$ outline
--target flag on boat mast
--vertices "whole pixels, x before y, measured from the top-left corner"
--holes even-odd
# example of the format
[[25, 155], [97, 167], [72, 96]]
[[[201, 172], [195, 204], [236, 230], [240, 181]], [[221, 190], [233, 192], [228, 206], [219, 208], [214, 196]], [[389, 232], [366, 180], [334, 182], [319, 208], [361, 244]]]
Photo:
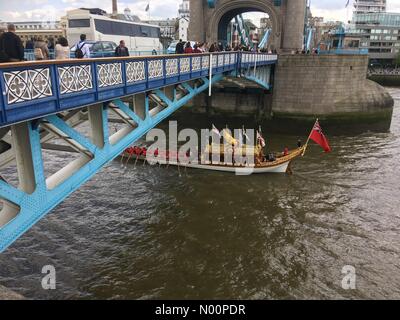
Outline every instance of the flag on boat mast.
[[261, 145], [262, 148], [263, 146], [263, 149], [266, 145], [265, 139], [263, 137], [260, 132], [261, 131], [257, 131], [257, 143]]
[[239, 143], [231, 134], [230, 130], [228, 129], [224, 129], [223, 132], [223, 136], [225, 140], [225, 142], [231, 145], [237, 146]]
[[303, 154], [303, 156], [305, 152], [307, 147], [310, 140], [312, 140], [323, 148], [326, 153], [328, 153], [332, 151], [331, 147], [330, 147], [328, 139], [326, 137], [323, 132], [318, 119], [317, 119], [309, 136], [304, 148]]
[[244, 126], [243, 126], [242, 130], [244, 138], [245, 138], [245, 145], [247, 140], [249, 143], [250, 139], [249, 136], [248, 136]]
[[212, 124], [212, 132], [220, 137], [221, 137], [220, 131], [216, 128], [214, 124]]

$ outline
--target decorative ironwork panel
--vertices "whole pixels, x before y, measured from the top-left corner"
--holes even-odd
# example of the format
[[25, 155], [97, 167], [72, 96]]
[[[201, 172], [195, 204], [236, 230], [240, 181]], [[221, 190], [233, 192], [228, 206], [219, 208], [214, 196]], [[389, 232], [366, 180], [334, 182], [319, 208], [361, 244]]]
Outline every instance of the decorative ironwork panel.
[[22, 102], [30, 101], [53, 96], [51, 85], [50, 70], [49, 68], [40, 68], [42, 69], [25, 70], [21, 71], [5, 72], [2, 74], [4, 79], [7, 99], [7, 103], [10, 105]]
[[72, 66], [58, 67], [59, 85], [61, 95], [65, 94], [72, 93], [80, 92], [88, 90], [93, 89], [93, 82], [91, 70], [92, 70], [90, 65], [80, 65], [76, 66]]
[[228, 66], [230, 63], [230, 56], [229, 54], [225, 54], [224, 57], [224, 66]]
[[118, 85], [123, 83], [122, 78], [122, 64], [120, 63], [111, 63], [109, 64], [101, 64], [97, 65], [98, 79], [98, 87], [100, 88]]
[[212, 66], [213, 68], [217, 67], [217, 56], [215, 55], [213, 55], [212, 60]]
[[127, 82], [129, 83], [138, 82], [146, 80], [145, 69], [145, 62], [143, 61], [133, 61], [135, 62], [130, 62], [126, 63], [126, 72]]
[[224, 65], [224, 55], [220, 54], [218, 57], [218, 66], [221, 67]]
[[178, 66], [178, 59], [167, 59], [166, 62], [166, 76], [169, 76], [176, 75], [179, 73]]
[[209, 69], [209, 63], [210, 59], [209, 56], [203, 56], [202, 59], [202, 69]]
[[236, 54], [230, 54], [230, 64], [235, 64], [236, 60]]
[[180, 61], [180, 72], [183, 73], [189, 73], [190, 71], [190, 58], [181, 58]]
[[201, 69], [201, 57], [193, 57], [192, 60], [192, 71], [200, 71]]
[[163, 60], [150, 60], [148, 63], [148, 75], [149, 79], [160, 78], [162, 78], [164, 74], [163, 67]]

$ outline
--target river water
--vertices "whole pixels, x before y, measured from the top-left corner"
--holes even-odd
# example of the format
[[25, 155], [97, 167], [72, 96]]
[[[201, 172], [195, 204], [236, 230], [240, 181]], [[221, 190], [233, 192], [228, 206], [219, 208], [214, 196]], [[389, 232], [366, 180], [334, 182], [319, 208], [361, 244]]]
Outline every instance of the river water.
[[[355, 136], [329, 136], [334, 151], [330, 154], [323, 154], [318, 146], [312, 146], [306, 156], [294, 164], [294, 175], [265, 175], [242, 177], [221, 173], [192, 171], [179, 175], [177, 169], [130, 165], [125, 172], [117, 161], [113, 162], [48, 215], [0, 256], [0, 283], [30, 298], [78, 299], [295, 299], [400, 298], [400, 170], [400, 89], [388, 89], [397, 101], [390, 133], [367, 133]], [[45, 291], [41, 288], [42, 268], [46, 265], [54, 265], [58, 281], [56, 290]], [[342, 268], [347, 265], [354, 266], [356, 273], [356, 290], [342, 289]], [[295, 144], [298, 137], [269, 135], [268, 142], [276, 149]], [[54, 155], [51, 159], [54, 166], [60, 160]]]

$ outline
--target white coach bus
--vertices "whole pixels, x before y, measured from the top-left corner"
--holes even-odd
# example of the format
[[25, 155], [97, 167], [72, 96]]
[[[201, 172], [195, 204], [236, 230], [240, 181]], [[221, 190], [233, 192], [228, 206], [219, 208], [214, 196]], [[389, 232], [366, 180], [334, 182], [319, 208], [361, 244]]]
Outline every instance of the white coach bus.
[[159, 26], [146, 24], [140, 22], [139, 18], [131, 15], [118, 14], [117, 18], [110, 18], [105, 11], [98, 9], [78, 9], [67, 12], [67, 38], [71, 48], [80, 41], [80, 34], [86, 34], [86, 40], [94, 42], [100, 41], [113, 42], [117, 44], [123, 39], [131, 54], [147, 52], [151, 54], [152, 50], [162, 51], [163, 47], [160, 41], [160, 30]]

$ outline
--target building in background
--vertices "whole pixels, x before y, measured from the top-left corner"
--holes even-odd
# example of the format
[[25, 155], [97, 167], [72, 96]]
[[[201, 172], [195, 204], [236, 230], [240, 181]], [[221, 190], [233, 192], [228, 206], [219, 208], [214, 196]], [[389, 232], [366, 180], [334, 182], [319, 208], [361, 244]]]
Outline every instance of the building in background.
[[324, 21], [324, 17], [313, 17], [309, 19], [309, 25], [313, 30], [311, 42], [311, 49], [318, 48], [323, 50], [327, 49], [331, 40], [331, 35], [342, 28], [343, 28], [343, 23], [339, 21]]
[[383, 64], [392, 64], [400, 52], [400, 13], [392, 13], [386, 12], [386, 0], [356, 0], [354, 4], [354, 9], [352, 21], [345, 33], [349, 36], [356, 36], [360, 37], [360, 48], [368, 50], [370, 58], [374, 63]]
[[386, 12], [386, 0], [354, 0], [354, 14], [371, 13], [375, 13]]
[[179, 25], [178, 38], [183, 40], [184, 41], [192, 41], [188, 39], [189, 21], [189, 19], [185, 17], [180, 17], [179, 20]]
[[352, 24], [346, 33], [358, 35], [361, 39], [360, 48], [368, 49], [370, 58], [376, 63], [385, 64], [391, 64], [400, 52], [400, 13], [392, 13], [383, 12], [379, 13], [355, 13], [353, 16]]
[[5, 32], [7, 28], [7, 24], [4, 22], [0, 21], [0, 35]]
[[272, 23], [269, 17], [264, 17], [260, 19], [260, 29], [272, 29]]
[[190, 0], [183, 0], [181, 4], [179, 5], [179, 9], [178, 14], [179, 12], [179, 18], [186, 18], [188, 21], [190, 18]]
[[[53, 39], [56, 43], [58, 38], [65, 35], [66, 30], [62, 25], [60, 21], [46, 21], [48, 22], [40, 21], [30, 21], [26, 22], [11, 22], [3, 23], [3, 28], [5, 29], [7, 28], [7, 24], [11, 23], [15, 25], [16, 29], [16, 33], [21, 39], [25, 47], [26, 42], [31, 39], [35, 37], [41, 37], [45, 42]], [[0, 29], [2, 29], [1, 24]]]
[[161, 39], [160, 39], [164, 49], [168, 48], [169, 44], [174, 40], [178, 39], [178, 26], [179, 20], [175, 18], [169, 19], [171, 18], [166, 18], [168, 19], [160, 20], [153, 20], [145, 21], [145, 22], [150, 24], [159, 26], [160, 28]]
[[[188, 33], [190, 20], [190, 0], [182, 0], [182, 2], [179, 6], [178, 15], [179, 15], [178, 20], [179, 27], [178, 28], [178, 38], [183, 40], [184, 41], [189, 41], [188, 37]], [[189, 39], [192, 40], [194, 39]]]

